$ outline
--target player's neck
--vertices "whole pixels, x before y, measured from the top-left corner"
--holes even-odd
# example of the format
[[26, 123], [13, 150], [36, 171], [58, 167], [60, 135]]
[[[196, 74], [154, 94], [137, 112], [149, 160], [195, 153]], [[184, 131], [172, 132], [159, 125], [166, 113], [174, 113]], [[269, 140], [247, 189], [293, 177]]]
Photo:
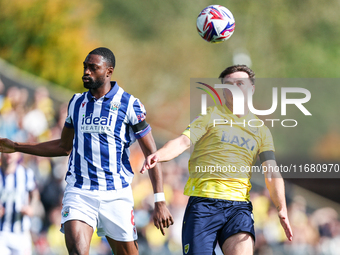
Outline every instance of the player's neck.
[[111, 89], [111, 84], [109, 80], [107, 83], [106, 81], [103, 85], [96, 89], [92, 89], [90, 90], [92, 95], [93, 96], [97, 99], [101, 98], [102, 97], [108, 93]]
[[[244, 109], [244, 114], [233, 114], [236, 116], [240, 118], [245, 116], [249, 113], [249, 109], [247, 104], [245, 102]], [[227, 101], [225, 103], [228, 108], [232, 113], [233, 111], [233, 103], [231, 103]]]

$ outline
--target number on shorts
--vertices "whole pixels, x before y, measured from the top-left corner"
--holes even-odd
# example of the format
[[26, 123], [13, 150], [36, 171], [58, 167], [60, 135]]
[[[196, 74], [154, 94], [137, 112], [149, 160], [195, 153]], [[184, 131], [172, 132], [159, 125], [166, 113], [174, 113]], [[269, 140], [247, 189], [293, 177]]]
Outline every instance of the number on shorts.
[[135, 225], [134, 216], [134, 212], [135, 211], [131, 210], [131, 223], [134, 227]]

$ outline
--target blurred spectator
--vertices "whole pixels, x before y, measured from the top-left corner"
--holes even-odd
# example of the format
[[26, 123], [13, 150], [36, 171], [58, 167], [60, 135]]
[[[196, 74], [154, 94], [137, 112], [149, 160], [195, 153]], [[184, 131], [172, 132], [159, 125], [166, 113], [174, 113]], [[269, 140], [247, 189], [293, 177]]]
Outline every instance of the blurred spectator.
[[50, 127], [54, 124], [54, 114], [55, 116], [54, 104], [52, 100], [49, 96], [49, 91], [44, 87], [40, 87], [36, 89], [34, 96], [34, 103], [33, 108], [36, 109], [40, 110], [44, 115]]
[[39, 198], [39, 194], [36, 188], [33, 171], [25, 168], [19, 163], [20, 153], [15, 153], [9, 154], [1, 153], [0, 189], [0, 203], [0, 254], [4, 255], [17, 254], [27, 255], [32, 254], [30, 228], [30, 219], [35, 213], [34, 205]]
[[26, 113], [26, 106], [28, 97], [28, 93], [26, 89], [20, 89], [16, 87], [10, 87], [7, 92], [3, 102], [2, 107], [0, 110], [1, 115], [0, 118], [0, 135], [3, 137], [7, 137], [16, 141], [24, 141], [27, 139], [27, 135], [26, 131], [22, 129], [22, 121]]
[[340, 254], [339, 244], [340, 242], [340, 225], [339, 216], [337, 212], [332, 208], [327, 207], [325, 208], [321, 208], [317, 210], [312, 214], [311, 219], [312, 224], [319, 230], [320, 240], [318, 244], [320, 252], [319, 255], [336, 255]]
[[0, 80], [0, 110], [1, 110], [3, 105], [4, 99], [4, 95], [3, 95], [5, 88], [5, 87], [1, 79]]

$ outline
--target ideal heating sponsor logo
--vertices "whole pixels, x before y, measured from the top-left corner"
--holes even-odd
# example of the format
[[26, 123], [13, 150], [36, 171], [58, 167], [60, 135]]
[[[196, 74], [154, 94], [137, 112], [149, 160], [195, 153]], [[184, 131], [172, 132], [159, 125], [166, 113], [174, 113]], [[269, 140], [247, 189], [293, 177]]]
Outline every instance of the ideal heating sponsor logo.
[[99, 117], [93, 117], [92, 113], [88, 116], [86, 118], [84, 114], [83, 117], [81, 121], [81, 131], [85, 133], [106, 133], [113, 132], [113, 130], [111, 126], [112, 120], [112, 115], [111, 115], [108, 117], [103, 116]]

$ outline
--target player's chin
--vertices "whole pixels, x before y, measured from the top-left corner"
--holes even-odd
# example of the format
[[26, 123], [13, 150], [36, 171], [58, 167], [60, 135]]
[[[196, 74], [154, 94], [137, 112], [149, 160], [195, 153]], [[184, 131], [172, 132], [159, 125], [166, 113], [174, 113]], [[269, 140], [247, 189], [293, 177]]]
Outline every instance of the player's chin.
[[91, 89], [93, 86], [91, 82], [83, 82], [83, 84], [84, 88], [89, 89]]
[[97, 82], [89, 81], [87, 82], [83, 81], [83, 84], [84, 88], [89, 89], [97, 89], [101, 87], [104, 83], [102, 82]]
[[84, 82], [83, 80], [83, 84], [84, 88], [87, 88], [89, 86], [89, 82]]

